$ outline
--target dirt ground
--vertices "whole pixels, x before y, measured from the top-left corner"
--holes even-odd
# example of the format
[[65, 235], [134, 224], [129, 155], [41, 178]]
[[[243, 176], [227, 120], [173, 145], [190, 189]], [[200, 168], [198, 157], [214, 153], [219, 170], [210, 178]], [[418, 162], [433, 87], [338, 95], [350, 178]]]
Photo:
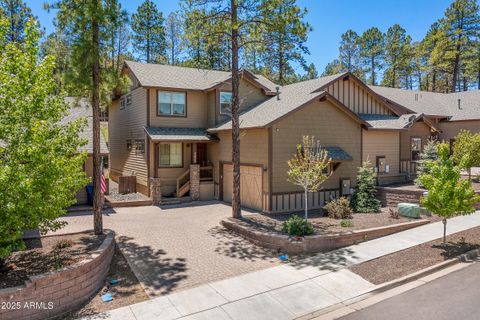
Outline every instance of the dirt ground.
[[0, 272], [0, 288], [15, 287], [23, 284], [31, 276], [51, 272], [76, 263], [87, 257], [90, 253], [98, 248], [105, 238], [105, 235], [97, 236], [91, 232], [78, 233], [80, 234], [43, 237], [39, 239], [30, 239], [25, 241], [26, 250], [15, 252], [5, 259], [5, 267]]
[[[116, 247], [114, 256], [104, 285], [97, 294], [93, 297], [84, 305], [80, 308], [65, 315], [60, 319], [67, 320], [96, 314], [147, 300], [149, 299], [143, 288], [131, 270], [126, 260], [118, 247]], [[101, 296], [109, 291], [113, 296], [113, 300], [109, 302], [103, 302]], [[118, 280], [118, 284], [112, 286], [107, 282], [112, 279]]]
[[[351, 231], [397, 224], [414, 220], [406, 217], [392, 218], [390, 215], [388, 208], [382, 208], [381, 213], [353, 213], [353, 227], [342, 227], [340, 224], [342, 220], [330, 218], [325, 216], [320, 211], [309, 213], [308, 220], [313, 224], [316, 234], [331, 234]], [[269, 231], [282, 232], [282, 224], [293, 214], [256, 214], [254, 215], [245, 215], [243, 218], [244, 221], [262, 230]], [[437, 221], [440, 219], [435, 216], [427, 217], [422, 215], [422, 218], [426, 218], [432, 221]], [[299, 215], [303, 217], [303, 214], [299, 213]]]
[[441, 239], [439, 239], [416, 246], [388, 255], [353, 266], [349, 269], [374, 284], [379, 284], [397, 279], [420, 270], [458, 256], [473, 249], [480, 247], [480, 227], [476, 227], [457, 233], [453, 234], [447, 237], [447, 242], [444, 246]]

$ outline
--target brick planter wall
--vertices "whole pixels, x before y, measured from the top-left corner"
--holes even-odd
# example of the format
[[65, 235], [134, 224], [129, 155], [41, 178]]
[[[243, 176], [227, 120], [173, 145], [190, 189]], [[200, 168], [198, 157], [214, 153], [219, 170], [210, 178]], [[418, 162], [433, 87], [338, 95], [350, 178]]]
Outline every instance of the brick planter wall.
[[237, 233], [248, 240], [263, 247], [276, 250], [280, 252], [291, 254], [312, 253], [327, 251], [351, 245], [381, 237], [429, 223], [429, 220], [422, 219], [388, 226], [359, 230], [355, 230], [344, 234], [324, 235], [315, 235], [303, 237], [301, 241], [295, 241], [286, 235], [272, 232], [261, 231], [239, 220], [230, 218], [220, 222], [224, 227]]
[[114, 252], [115, 244], [113, 231], [108, 231], [105, 240], [95, 252], [87, 259], [78, 263], [55, 272], [34, 276], [22, 286], [10, 288], [0, 289], [0, 320], [19, 320], [26, 319], [30, 320], [45, 319], [56, 317], [80, 306], [98, 291], [101, 287], [109, 269]]
[[420, 203], [420, 198], [423, 194], [424, 190], [413, 190], [401, 189], [389, 187], [377, 187], [377, 197], [380, 201], [382, 206], [387, 206], [396, 207], [398, 203], [404, 202], [409, 203]]

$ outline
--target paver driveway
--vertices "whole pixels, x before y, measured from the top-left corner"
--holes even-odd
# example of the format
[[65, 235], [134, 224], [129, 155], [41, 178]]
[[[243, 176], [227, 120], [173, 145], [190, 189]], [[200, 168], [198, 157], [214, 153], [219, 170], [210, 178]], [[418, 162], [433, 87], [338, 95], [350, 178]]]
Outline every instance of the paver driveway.
[[[200, 205], [163, 209], [153, 206], [129, 208], [117, 208], [109, 214], [104, 216], [104, 228], [113, 229], [116, 233], [116, 241], [138, 278], [150, 296], [154, 296], [168, 293], [276, 265], [278, 262], [274, 253], [263, 249], [226, 230], [219, 225], [220, 220], [231, 215], [231, 207], [220, 202], [207, 202]], [[91, 214], [75, 213], [63, 218], [70, 224], [59, 232], [64, 233], [93, 229], [93, 219]]]

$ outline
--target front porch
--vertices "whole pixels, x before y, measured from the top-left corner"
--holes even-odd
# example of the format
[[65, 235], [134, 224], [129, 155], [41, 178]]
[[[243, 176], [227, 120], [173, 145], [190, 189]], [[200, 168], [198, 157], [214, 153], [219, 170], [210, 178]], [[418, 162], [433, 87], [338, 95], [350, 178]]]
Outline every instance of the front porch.
[[149, 161], [148, 168], [149, 185], [150, 195], [154, 204], [176, 204], [182, 202], [201, 200], [214, 200], [213, 164], [207, 156], [207, 151], [209, 144], [218, 142], [217, 138], [207, 133], [204, 129], [192, 128], [158, 128], [146, 127], [146, 132], [149, 138], [149, 147], [150, 151], [148, 157]]

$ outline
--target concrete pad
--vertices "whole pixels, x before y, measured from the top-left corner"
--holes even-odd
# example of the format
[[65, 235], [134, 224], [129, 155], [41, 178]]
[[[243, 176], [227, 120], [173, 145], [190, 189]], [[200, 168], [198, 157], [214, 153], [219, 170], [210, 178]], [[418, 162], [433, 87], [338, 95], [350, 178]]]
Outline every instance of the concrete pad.
[[183, 320], [231, 320], [231, 319], [227, 314], [221, 307], [217, 307], [217, 308], [212, 309], [198, 313], [197, 313], [184, 317], [180, 318]]
[[321, 287], [311, 280], [306, 281], [268, 292], [271, 296], [285, 307], [296, 317], [298, 317], [332, 305], [340, 302], [340, 300], [326, 290]]
[[367, 292], [373, 289], [375, 286], [361, 277], [350, 271], [346, 269], [343, 269], [336, 272], [333, 272], [313, 279], [314, 282], [343, 301], [349, 299]]
[[172, 304], [167, 297], [161, 297], [150, 300], [132, 305], [130, 307], [134, 315], [136, 320], [148, 320], [152, 319], [159, 320], [168, 320], [175, 319], [181, 316], [181, 315]]
[[124, 306], [126, 307], [123, 307], [95, 315], [91, 315], [83, 317], [79, 320], [132, 320], [136, 320], [136, 319], [132, 311], [129, 306]]
[[294, 268], [284, 265], [275, 267], [251, 273], [245, 275], [245, 279], [253, 283], [263, 284], [270, 289], [275, 289], [296, 283], [302, 281], [307, 280], [308, 277]]
[[183, 291], [169, 295], [168, 298], [175, 308], [183, 315], [187, 315], [201, 311], [213, 308], [228, 302], [226, 299], [219, 294], [212, 288], [208, 285], [204, 285], [199, 287]]
[[273, 298], [267, 293], [265, 293], [230, 303], [222, 306], [222, 309], [234, 320], [289, 320], [294, 318], [294, 315], [288, 311], [285, 307]]
[[263, 283], [254, 282], [250, 281], [251, 277], [252, 276], [246, 275], [236, 277], [209, 284], [216, 291], [230, 302], [234, 301], [269, 291], [271, 289]]

